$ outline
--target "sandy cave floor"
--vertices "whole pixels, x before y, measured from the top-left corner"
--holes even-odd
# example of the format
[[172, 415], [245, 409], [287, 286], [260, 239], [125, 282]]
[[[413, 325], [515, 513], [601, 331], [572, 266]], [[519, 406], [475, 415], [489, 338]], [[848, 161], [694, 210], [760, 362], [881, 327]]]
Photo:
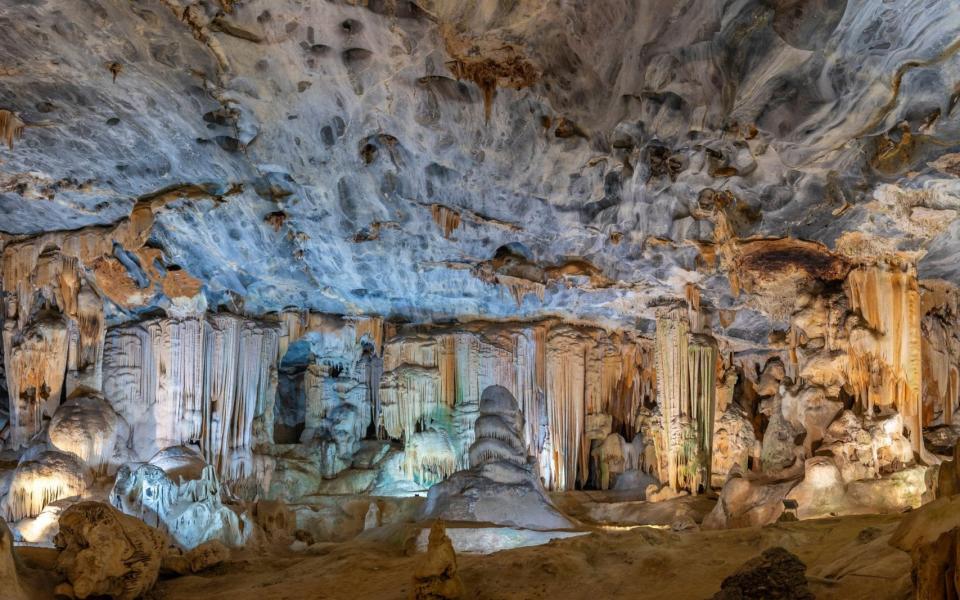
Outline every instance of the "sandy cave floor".
[[[645, 527], [623, 530], [594, 530], [591, 536], [551, 542], [547, 545], [499, 552], [491, 555], [458, 555], [459, 568], [469, 599], [570, 599], [635, 598], [664, 599], [709, 598], [718, 590], [722, 580], [744, 562], [770, 546], [781, 545], [798, 555], [807, 565], [811, 591], [820, 599], [868, 599], [910, 598], [910, 555], [889, 546], [887, 540], [900, 519], [895, 516], [860, 516], [778, 524], [762, 528], [716, 531], [674, 531]], [[411, 530], [400, 528], [381, 533], [381, 540], [368, 535], [345, 543], [315, 545], [305, 554], [280, 556], [240, 556], [202, 575], [162, 580], [152, 593], [155, 600], [222, 599], [226, 600], [377, 599], [407, 599], [416, 556], [405, 556], [404, 541]]]

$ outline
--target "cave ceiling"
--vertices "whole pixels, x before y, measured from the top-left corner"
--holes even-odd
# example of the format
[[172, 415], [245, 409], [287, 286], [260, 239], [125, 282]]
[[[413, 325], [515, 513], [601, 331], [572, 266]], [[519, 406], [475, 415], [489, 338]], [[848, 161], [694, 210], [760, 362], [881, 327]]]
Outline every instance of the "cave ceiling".
[[0, 150], [0, 231], [6, 244], [41, 234], [100, 227], [107, 236], [146, 203], [154, 214], [142, 252], [117, 239], [115, 276], [143, 289], [135, 301], [114, 303], [109, 317], [116, 323], [169, 305], [177, 286], [149, 286], [151, 271], [175, 272], [201, 288], [207, 305], [255, 315], [292, 307], [342, 314], [372, 314], [413, 321], [558, 317], [650, 331], [656, 308], [698, 289], [701, 304], [718, 313], [717, 334], [747, 344], [765, 343], [771, 330], [784, 328], [796, 279], [842, 280], [851, 264], [883, 257], [916, 264], [921, 279], [959, 282], [960, 186], [960, 12], [953, 1], [827, 0], [459, 1], [189, 0], [7, 0], [0, 11], [0, 104], [4, 144]]

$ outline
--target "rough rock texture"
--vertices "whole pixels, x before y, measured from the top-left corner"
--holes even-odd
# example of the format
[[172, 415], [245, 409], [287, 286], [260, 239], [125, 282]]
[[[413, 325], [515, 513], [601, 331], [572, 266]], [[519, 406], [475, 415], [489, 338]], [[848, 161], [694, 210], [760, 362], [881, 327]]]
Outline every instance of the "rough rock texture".
[[[204, 283], [209, 306], [239, 301], [255, 311], [294, 305], [336, 313], [533, 315], [555, 310], [626, 321], [658, 295], [699, 279], [711, 304], [745, 311], [723, 329], [744, 339], [761, 340], [770, 317], [749, 300], [730, 293], [725, 278], [697, 267], [698, 244], [727, 241], [717, 232], [814, 240], [856, 256], [878, 249], [914, 252], [924, 277], [957, 278], [948, 256], [954, 240], [955, 183], [948, 145], [957, 126], [949, 74], [956, 68], [951, 40], [959, 17], [947, 6], [908, 1], [891, 9], [878, 0], [822, 2], [793, 14], [792, 4], [752, 2], [721, 6], [705, 0], [681, 11], [668, 2], [638, 12], [632, 5], [602, 2], [583, 10], [551, 2], [518, 2], [489, 11], [477, 4], [433, 0], [419, 5], [265, 2], [191, 4], [177, 0], [144, 8], [98, 2], [94, 10], [55, 10], [47, 3], [17, 5], [7, 16], [4, 108], [26, 124], [5, 162], [5, 232], [20, 234], [110, 224], [128, 215], [137, 199], [165, 192], [187, 200], [160, 214], [154, 235], [167, 259]], [[786, 263], [811, 272], [821, 268], [815, 246], [796, 246], [769, 258], [748, 248], [722, 257], [723, 266], [772, 270]], [[492, 286], [472, 272], [510, 242], [528, 249], [531, 276], [494, 268]], [[738, 217], [720, 225], [703, 191], [722, 189]], [[544, 300], [525, 294], [519, 308], [506, 288], [516, 282], [544, 286]], [[102, 265], [136, 281], [141, 271], [120, 252]], [[589, 260], [601, 276], [562, 268], [569, 256]], [[169, 284], [141, 287], [142, 303], [176, 290]], [[26, 24], [33, 21], [54, 33], [40, 39]], [[594, 284], [566, 289], [562, 281], [593, 278]], [[489, 59], [488, 72], [470, 65]], [[622, 47], [644, 48], [622, 57]]]
[[279, 541], [288, 541], [293, 537], [296, 527], [296, 522], [294, 514], [284, 503], [276, 501], [259, 501], [254, 505], [252, 513], [254, 521], [264, 533], [268, 540]]
[[167, 537], [160, 532], [137, 519], [121, 513], [109, 505], [96, 502], [82, 502], [67, 509], [60, 517], [60, 529], [55, 541], [60, 553], [57, 559], [57, 569], [69, 582], [57, 587], [58, 594], [77, 599], [100, 596], [108, 596], [117, 600], [132, 600], [142, 596], [154, 586], [159, 572]]
[[717, 504], [703, 522], [703, 528], [710, 529], [766, 525], [777, 521], [784, 512], [784, 500], [789, 492], [797, 483], [798, 479], [778, 480], [763, 476], [753, 476], [736, 473], [728, 478], [721, 491]]
[[476, 424], [476, 440], [470, 448], [471, 470], [458, 472], [430, 489], [424, 512], [425, 517], [456, 521], [475, 521], [533, 529], [564, 529], [573, 527], [573, 523], [558, 510], [548, 498], [536, 473], [535, 463], [528, 460], [520, 436], [523, 426], [523, 419], [515, 400], [508, 390], [500, 386], [491, 386], [484, 390], [480, 400], [479, 415]]
[[[709, 526], [767, 523], [792, 499], [802, 517], [862, 510], [897, 511], [929, 500], [932, 469], [955, 440], [960, 397], [960, 223], [959, 15], [949, 1], [889, 0], [596, 1], [148, 0], [141, 2], [29, 0], [4, 6], [0, 27], [0, 287], [3, 385], [0, 394], [0, 491], [7, 518], [30, 518], [35, 539], [50, 531], [51, 501], [88, 492], [88, 471], [109, 476], [121, 464], [110, 502], [167, 530], [186, 548], [214, 538], [234, 547], [251, 538], [239, 502], [277, 500], [314, 506], [336, 532], [363, 526], [348, 495], [425, 495], [463, 499], [455, 513], [554, 527], [565, 520], [546, 504], [544, 490], [652, 488], [651, 500], [724, 488]], [[523, 421], [483, 412], [480, 394], [491, 385], [510, 391]], [[493, 488], [525, 505], [515, 510], [479, 497]], [[351, 507], [335, 514], [323, 499], [331, 495]]]
[[960, 538], [960, 528], [955, 528], [940, 535], [935, 541], [925, 544], [919, 544], [912, 549], [911, 555], [913, 563], [912, 578], [914, 583], [915, 599], [920, 600], [956, 600], [960, 591], [960, 577], [958, 577], [958, 538]]
[[808, 588], [805, 574], [806, 566], [798, 557], [781, 547], [773, 547], [762, 552], [761, 555], [747, 562], [735, 573], [724, 579], [719, 592], [713, 596], [714, 600], [813, 600], [815, 597]]
[[173, 573], [179, 575], [185, 575], [197, 573], [221, 563], [229, 558], [230, 550], [218, 540], [212, 540], [199, 545], [188, 551], [184, 552], [174, 548], [168, 548], [163, 555], [161, 565], [161, 571], [168, 573]]

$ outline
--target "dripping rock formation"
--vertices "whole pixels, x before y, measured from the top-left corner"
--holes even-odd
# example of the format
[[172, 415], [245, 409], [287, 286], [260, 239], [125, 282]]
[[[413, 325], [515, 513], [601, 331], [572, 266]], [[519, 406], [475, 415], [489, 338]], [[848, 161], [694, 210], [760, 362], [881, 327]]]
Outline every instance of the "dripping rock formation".
[[[949, 595], [960, 521], [952, 513], [960, 481], [960, 68], [960, 13], [954, 0], [590, 0], [23, 0], [0, 2], [0, 387], [0, 589], [40, 600], [52, 595], [181, 598], [447, 596], [593, 598], [645, 593], [663, 598], [710, 597], [758, 552], [784, 546], [740, 571], [748, 583], [784, 579], [799, 597], [871, 598]], [[447, 533], [427, 533], [442, 518]]]

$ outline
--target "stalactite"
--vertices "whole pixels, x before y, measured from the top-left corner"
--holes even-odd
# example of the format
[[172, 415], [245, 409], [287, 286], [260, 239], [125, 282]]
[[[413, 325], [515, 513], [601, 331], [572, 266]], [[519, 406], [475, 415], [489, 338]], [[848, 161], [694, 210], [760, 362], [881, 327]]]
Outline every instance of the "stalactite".
[[248, 459], [253, 443], [253, 421], [267, 410], [272, 392], [279, 340], [279, 328], [227, 314], [216, 314], [207, 318], [157, 319], [111, 329], [106, 336], [104, 366], [107, 397], [133, 428], [136, 450], [144, 459], [165, 447], [198, 442], [205, 455], [227, 482], [234, 482], [253, 473]]
[[96, 390], [102, 390], [102, 368], [104, 341], [106, 332], [103, 301], [95, 292], [84, 284], [77, 295], [75, 332], [72, 327], [68, 366], [67, 393], [72, 393], [77, 387], [85, 387]]
[[949, 326], [939, 319], [925, 316], [922, 325], [922, 340], [924, 404], [924, 424], [930, 424], [939, 408], [939, 418], [946, 424], [952, 424], [957, 402], [960, 397], [958, 386], [960, 375], [960, 344]]
[[615, 430], [623, 429], [631, 435], [639, 431], [637, 418], [639, 411], [645, 402], [654, 402], [656, 395], [656, 370], [654, 366], [654, 354], [652, 345], [638, 340], [619, 340], [617, 357], [621, 360], [620, 376], [615, 389], [611, 394], [607, 410], [613, 418], [613, 426]]
[[543, 389], [538, 378], [538, 370], [541, 374], [545, 365], [540, 362], [544, 358], [545, 342], [541, 333], [542, 327], [522, 330], [514, 335], [516, 384], [516, 397], [521, 410], [525, 417], [523, 432], [525, 446], [529, 454], [538, 457], [543, 449], [544, 437], [541, 433], [541, 424], [542, 420], [541, 409]]
[[960, 396], [960, 328], [957, 323], [960, 312], [960, 293], [947, 284], [926, 281], [921, 294], [923, 318], [921, 322], [924, 426], [941, 423], [952, 424]]
[[61, 452], [45, 451], [34, 458], [20, 461], [12, 477], [8, 493], [3, 503], [4, 518], [11, 523], [26, 518], [37, 517], [44, 507], [57, 500], [84, 495], [90, 484], [85, 465], [75, 456]]
[[240, 320], [230, 315], [220, 314], [208, 317], [208, 326], [205, 332], [205, 380], [204, 395], [208, 399], [204, 406], [203, 448], [205, 459], [219, 469], [222, 465], [222, 458], [228, 456], [229, 444], [229, 436], [224, 433], [231, 422], [237, 383], [237, 359], [239, 352]]
[[541, 303], [543, 301], [546, 287], [543, 283], [522, 278], [503, 274], [496, 274], [496, 281], [501, 285], [505, 286], [515, 301], [517, 306], [521, 306], [525, 297], [529, 294], [535, 295]]
[[690, 483], [691, 491], [696, 491], [697, 484], [701, 483], [709, 489], [711, 478], [711, 468], [716, 401], [718, 349], [715, 341], [711, 336], [698, 334], [691, 336], [688, 347], [690, 402], [690, 418], [696, 425], [696, 441], [699, 446], [697, 450], [699, 472], [687, 474], [688, 479], [698, 477], [698, 481]]
[[457, 390], [457, 367], [456, 340], [454, 336], [450, 335], [443, 335], [438, 339], [439, 349], [438, 363], [441, 388], [441, 399], [448, 406], [452, 408], [456, 404]]
[[442, 229], [444, 238], [450, 239], [453, 231], [459, 227], [461, 223], [461, 217], [460, 213], [446, 206], [439, 204], [432, 204], [430, 208], [434, 222]]
[[703, 321], [703, 315], [700, 304], [701, 300], [699, 287], [692, 283], [687, 283], [684, 287], [685, 297], [687, 304], [687, 315], [690, 326], [692, 332], [696, 333], [701, 332], [704, 326]]
[[252, 467], [249, 463], [249, 454], [253, 444], [253, 424], [255, 416], [263, 414], [266, 409], [267, 397], [271, 390], [271, 372], [277, 359], [279, 335], [277, 329], [231, 315], [221, 314], [209, 316], [204, 343], [205, 348], [204, 408], [203, 429], [204, 451], [226, 482], [235, 482], [252, 475]]
[[407, 478], [412, 480], [423, 486], [428, 487], [439, 482], [453, 474], [457, 469], [457, 458], [446, 433], [442, 431], [427, 431], [413, 434], [407, 442], [404, 451], [404, 471]]
[[380, 394], [383, 413], [383, 425], [389, 436], [396, 439], [409, 440], [426, 418], [440, 403], [440, 385], [439, 376], [436, 370], [412, 366], [406, 366], [386, 373], [381, 381]]
[[68, 357], [68, 327], [61, 316], [47, 315], [36, 319], [24, 329], [18, 331], [14, 323], [9, 321], [4, 324], [3, 338], [5, 367], [10, 405], [11, 446], [16, 448], [27, 444], [32, 436], [42, 430], [44, 417], [51, 417], [59, 406]]
[[[581, 441], [583, 436], [585, 413], [585, 361], [586, 345], [575, 330], [564, 327], [552, 331], [548, 340], [547, 355], [547, 400], [549, 415], [549, 431], [552, 455], [550, 469], [552, 480], [547, 483], [551, 489], [572, 490], [577, 480], [578, 467], [581, 463]], [[586, 477], [582, 473], [581, 480]]]
[[666, 457], [666, 472], [661, 472], [660, 479], [670, 485], [673, 490], [685, 489], [696, 493], [700, 484], [709, 485], [715, 398], [717, 347], [710, 336], [690, 334], [686, 315], [675, 308], [658, 315], [656, 334], [658, 405], [662, 415], [658, 454]]
[[150, 367], [155, 375], [155, 389], [148, 391], [149, 402], [153, 407], [156, 426], [155, 439], [165, 447], [201, 439], [203, 412], [203, 388], [204, 322], [197, 318], [181, 319], [157, 319], [146, 324], [145, 328], [149, 336], [153, 363]]
[[894, 406], [902, 416], [910, 431], [915, 450], [926, 455], [921, 434], [922, 406], [922, 350], [920, 320], [920, 295], [915, 269], [911, 266], [879, 264], [875, 266], [857, 268], [850, 272], [847, 281], [847, 292], [852, 310], [862, 318], [866, 327], [855, 327], [850, 335], [848, 378], [857, 398], [869, 411], [875, 406]]
[[378, 356], [383, 355], [384, 327], [384, 321], [382, 317], [356, 317], [351, 320], [355, 330], [355, 340], [357, 344], [365, 340], [372, 344], [375, 352]]

